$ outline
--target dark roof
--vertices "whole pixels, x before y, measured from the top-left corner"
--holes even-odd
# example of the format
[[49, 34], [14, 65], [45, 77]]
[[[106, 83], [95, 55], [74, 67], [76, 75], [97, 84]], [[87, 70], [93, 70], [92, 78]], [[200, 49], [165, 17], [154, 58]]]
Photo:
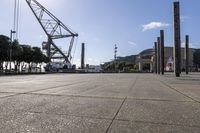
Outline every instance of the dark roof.
[[152, 49], [145, 49], [147, 50], [143, 50], [143, 51], [138, 54], [140, 55], [149, 55], [153, 54], [154, 50]]

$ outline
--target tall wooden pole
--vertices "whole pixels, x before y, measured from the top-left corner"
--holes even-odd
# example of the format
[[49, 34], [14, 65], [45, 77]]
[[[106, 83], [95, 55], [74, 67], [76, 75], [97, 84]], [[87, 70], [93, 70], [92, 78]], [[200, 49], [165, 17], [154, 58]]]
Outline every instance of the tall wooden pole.
[[154, 49], [155, 53], [154, 66], [154, 71], [157, 75], [157, 42], [154, 42]]
[[157, 71], [159, 75], [160, 73], [160, 37], [158, 37], [157, 40]]
[[81, 69], [84, 69], [85, 67], [85, 43], [82, 43], [81, 57]]
[[174, 65], [175, 63], [174, 68], [174, 70], [176, 77], [180, 77], [181, 69], [181, 49], [180, 34], [180, 11], [179, 2], [174, 2], [173, 6], [174, 10]]
[[161, 65], [160, 63], [161, 67], [161, 74], [164, 75], [164, 66], [165, 68], [164, 61], [164, 30], [160, 30], [160, 59]]
[[189, 35], [186, 35], [185, 38], [185, 71], [187, 75], [189, 71]]

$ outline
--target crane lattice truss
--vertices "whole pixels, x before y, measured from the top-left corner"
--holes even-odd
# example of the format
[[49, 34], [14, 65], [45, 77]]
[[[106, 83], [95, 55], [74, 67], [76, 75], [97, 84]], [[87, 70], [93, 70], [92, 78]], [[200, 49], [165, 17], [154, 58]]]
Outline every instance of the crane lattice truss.
[[[45, 8], [38, 2], [35, 0], [26, 0], [27, 3], [31, 9], [41, 26], [45, 32], [48, 38], [48, 41], [46, 46], [47, 52], [47, 56], [51, 59], [63, 58], [65, 61], [70, 63], [71, 53], [75, 37], [79, 36], [78, 35], [77, 33], [74, 33], [57, 18]], [[62, 52], [56, 45], [53, 40], [57, 39], [61, 39], [62, 38], [71, 38], [71, 39], [67, 55]], [[61, 56], [62, 57], [55, 57], [55, 56], [58, 52]]]

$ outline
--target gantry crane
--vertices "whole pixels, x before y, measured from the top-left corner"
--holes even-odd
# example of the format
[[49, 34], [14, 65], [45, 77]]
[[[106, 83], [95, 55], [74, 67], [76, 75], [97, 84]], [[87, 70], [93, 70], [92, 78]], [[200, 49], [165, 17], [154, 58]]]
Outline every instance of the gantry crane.
[[[71, 56], [71, 53], [75, 37], [78, 37], [78, 34], [73, 32], [66, 26], [57, 18], [50, 12], [38, 2], [35, 0], [26, 0], [27, 3], [31, 9], [41, 26], [46, 34], [48, 38], [48, 41], [44, 44], [43, 49], [44, 47], [47, 51], [47, 55], [50, 60], [55, 59], [64, 59], [65, 64], [66, 63], [70, 63], [71, 64], [70, 60]], [[69, 43], [69, 48], [67, 54], [63, 54], [65, 53], [60, 49], [58, 47], [54, 42], [55, 39], [61, 39], [64, 38], [71, 38], [70, 45]], [[56, 56], [57, 52], [58, 53], [62, 56], [56, 57]]]

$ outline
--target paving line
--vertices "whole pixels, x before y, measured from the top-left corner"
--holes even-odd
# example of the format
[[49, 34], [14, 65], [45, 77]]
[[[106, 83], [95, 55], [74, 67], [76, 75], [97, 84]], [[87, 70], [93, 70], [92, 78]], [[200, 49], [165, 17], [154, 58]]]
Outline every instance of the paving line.
[[[125, 98], [124, 97], [124, 96], [119, 97], [121, 96], [108, 97], [104, 96], [105, 97], [101, 96], [90, 96], [78, 95], [74, 94], [76, 95], [61, 94], [52, 94], [36, 93], [26, 93], [26, 94], [31, 95], [35, 95], [38, 96], [36, 95], [46, 96], [50, 96], [65, 97], [63, 96], [74, 98], [78, 98], [76, 97], [83, 98], [88, 98], [103, 99], [117, 99], [115, 100], [120, 99], [120, 100]], [[178, 102], [183, 103], [181, 102], [185, 102], [189, 103], [194, 101], [180, 101], [160, 99], [151, 99], [141, 98], [127, 97], [127, 100], [131, 100], [142, 101], [153, 101], [168, 102]], [[23, 95], [24, 93], [13, 93], [13, 94], [14, 95], [3, 96], [5, 97], [0, 97], [0, 99], [3, 98], [16, 95]], [[6, 93], [8, 92], [4, 92], [2, 93]], [[8, 93], [8, 94], [12, 94], [12, 93]]]
[[105, 133], [109, 133], [108, 132], [110, 128], [117, 116], [122, 107], [125, 102], [127, 98], [124, 98], [124, 99], [121, 104], [115, 115], [112, 120], [110, 124], [106, 130]]
[[25, 95], [27, 93], [31, 93], [39, 91], [48, 90], [49, 90], [62, 87], [70, 86], [76, 84], [81, 84], [85, 82], [86, 82], [88, 81], [83, 81], [81, 82], [77, 82], [69, 84], [56, 86], [42, 89], [32, 91], [26, 92], [25, 91]]
[[29, 112], [26, 113], [40, 114], [54, 115], [65, 116], [77, 117], [82, 118], [88, 118], [93, 119], [106, 120], [112, 121], [112, 118], [97, 117], [95, 117], [84, 115], [74, 115], [70, 114], [58, 113], [48, 113], [36, 111], [31, 112], [30, 110]]
[[86, 82], [88, 81], [84, 81], [80, 82], [77, 82], [69, 84], [57, 86], [51, 87], [46, 88], [32, 91], [25, 92], [21, 93], [18, 93], [14, 92], [16, 93], [12, 92], [8, 92], [10, 93], [14, 93], [14, 95], [4, 96], [6, 97], [0, 97], [0, 99], [11, 97], [19, 95], [28, 94], [34, 94], [34, 92], [36, 92], [40, 91], [53, 89], [62, 87], [69, 86], [79, 83], [81, 84], [85, 82]]
[[138, 79], [138, 77], [136, 77], [133, 83], [129, 89], [130, 90], [132, 90], [135, 86]]
[[128, 97], [127, 100], [130, 99], [130, 100], [143, 101], [154, 101], [167, 102], [181, 102], [179, 103], [184, 102], [186, 102], [190, 103], [191, 102], [195, 102], [193, 101], [183, 101], [185, 100], [181, 101], [182, 100], [178, 101], [180, 100], [174, 100], [162, 99], [158, 99], [148, 98], [150, 99], [146, 98], [140, 98]]
[[190, 99], [194, 101], [195, 102], [200, 103], [200, 101], [197, 100], [191, 97], [184, 93], [183, 93], [175, 88], [169, 85], [165, 82], [161, 80], [158, 78], [156, 78], [156, 79], [169, 88], [177, 92]]
[[6, 96], [0, 97], [0, 99], [2, 99], [11, 97], [19, 95], [21, 95], [21, 92], [20, 94], [18, 93], [14, 93], [16, 94]]
[[36, 93], [28, 93], [26, 94], [36, 95], [40, 95], [53, 96], [65, 96], [73, 98], [79, 97], [82, 98], [90, 98], [103, 99], [124, 99], [124, 97], [110, 97], [96, 96], [91, 96], [77, 95], [71, 95], [65, 94], [67, 95], [63, 94], [65, 95], [61, 94], [50, 94]]
[[[181, 124], [170, 123], [164, 122], [160, 122], [146, 121], [137, 120], [135, 121], [131, 121], [137, 123], [150, 124], [159, 125], [163, 125], [167, 126], [165, 125], [174, 126], [187, 127], [191, 127], [200, 128], [200, 126], [196, 125], [191, 125], [185, 124], [187, 125]], [[130, 120], [122, 119], [115, 119], [118, 121], [130, 122]]]
[[[110, 128], [117, 116], [123, 105], [127, 99], [127, 97], [125, 97], [120, 106], [112, 120], [110, 124], [106, 130], [105, 133], [109, 133], [108, 132]], [[134, 89], [135, 84], [136, 86], [136, 82], [138, 78], [137, 75], [133, 83], [129, 89], [130, 91], [133, 87]]]

